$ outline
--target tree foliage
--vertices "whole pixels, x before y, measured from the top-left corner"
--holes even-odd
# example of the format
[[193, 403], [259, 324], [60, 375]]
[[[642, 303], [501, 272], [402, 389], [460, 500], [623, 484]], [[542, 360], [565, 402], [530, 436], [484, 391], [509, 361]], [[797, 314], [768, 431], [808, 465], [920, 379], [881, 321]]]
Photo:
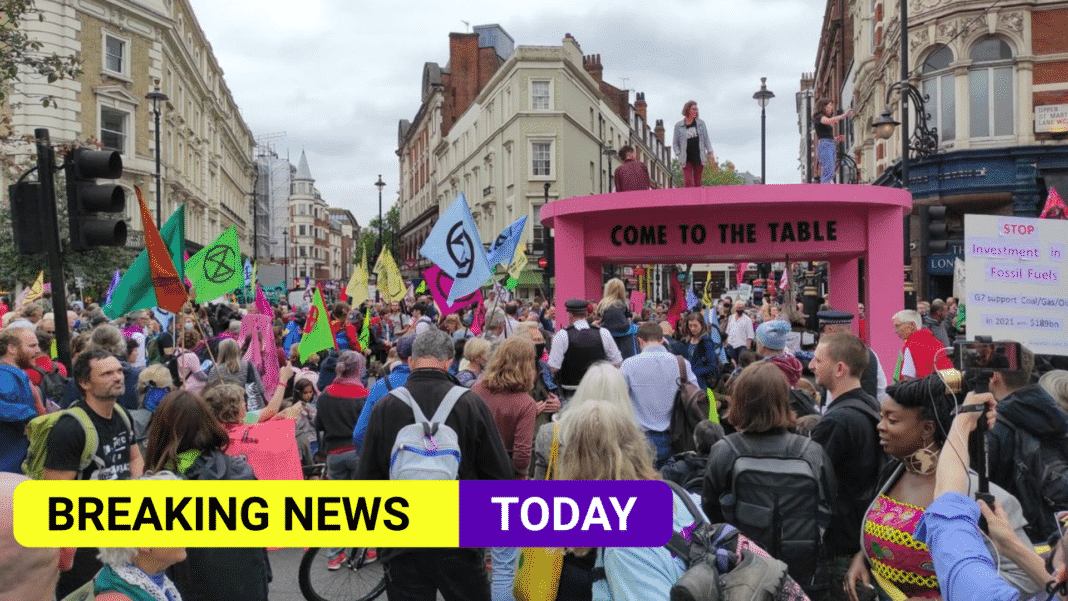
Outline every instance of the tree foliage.
[[[125, 248], [111, 247], [96, 249], [82, 253], [67, 251], [63, 257], [64, 274], [68, 291], [74, 291], [74, 275], [83, 277], [84, 289], [76, 291], [83, 297], [102, 298], [107, 289], [115, 269], [125, 270], [133, 261], [138, 251]], [[13, 292], [18, 284], [29, 285], [35, 280], [39, 272], [44, 271], [45, 281], [49, 281], [49, 268], [47, 255], [43, 253], [36, 255], [20, 255], [15, 248], [12, 226], [10, 206], [6, 203], [0, 205], [0, 233], [0, 288], [7, 292]], [[59, 214], [61, 242], [69, 239], [66, 210], [61, 210]]]
[[[63, 56], [42, 52], [43, 43], [32, 38], [22, 25], [28, 19], [37, 18], [40, 22], [45, 20], [44, 14], [34, 6], [34, 0], [0, 0], [0, 101], [5, 100], [12, 89], [13, 84], [28, 76], [41, 77], [51, 84], [61, 79], [77, 77], [81, 72], [81, 59], [75, 55]], [[42, 104], [47, 107], [54, 102], [53, 97], [45, 95], [41, 100]]]
[[[361, 236], [352, 259], [353, 263], [360, 263], [365, 252], [370, 263], [369, 268], [374, 266], [377, 256], [379, 228], [379, 220], [376, 215], [361, 231]], [[398, 253], [399, 209], [395, 204], [384, 215], [384, 220], [382, 230], [382, 237], [384, 241], [384, 247], [390, 250], [396, 260]]]
[[[729, 161], [724, 161], [719, 164], [717, 169], [706, 166], [702, 174], [702, 186], [741, 185], [745, 184], [744, 178], [734, 170], [734, 165]], [[676, 159], [672, 159], [671, 172], [672, 179], [674, 187], [683, 187], [684, 184], [681, 163]]]

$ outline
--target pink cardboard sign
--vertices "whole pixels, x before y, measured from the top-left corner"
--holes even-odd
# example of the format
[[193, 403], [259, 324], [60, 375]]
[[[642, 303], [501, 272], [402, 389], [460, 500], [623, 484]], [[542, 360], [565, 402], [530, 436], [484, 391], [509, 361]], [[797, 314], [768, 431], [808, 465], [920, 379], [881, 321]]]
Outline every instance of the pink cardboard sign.
[[646, 293], [634, 290], [630, 293], [630, 305], [632, 313], [640, 314], [644, 305], [646, 298]]
[[256, 424], [232, 426], [229, 430], [230, 443], [225, 453], [235, 456], [244, 456], [259, 480], [303, 480], [303, 471], [295, 436], [295, 419], [276, 419]]

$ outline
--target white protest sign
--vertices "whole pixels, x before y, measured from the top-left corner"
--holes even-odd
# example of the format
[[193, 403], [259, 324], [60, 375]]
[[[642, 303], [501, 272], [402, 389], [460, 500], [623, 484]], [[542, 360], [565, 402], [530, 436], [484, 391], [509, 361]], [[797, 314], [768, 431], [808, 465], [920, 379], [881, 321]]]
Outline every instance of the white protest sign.
[[1068, 221], [1058, 220], [967, 214], [965, 218], [965, 245], [967, 330], [969, 337], [989, 336], [996, 340], [1015, 340], [1038, 354], [1068, 355], [1068, 250], [1064, 241], [1068, 239]]

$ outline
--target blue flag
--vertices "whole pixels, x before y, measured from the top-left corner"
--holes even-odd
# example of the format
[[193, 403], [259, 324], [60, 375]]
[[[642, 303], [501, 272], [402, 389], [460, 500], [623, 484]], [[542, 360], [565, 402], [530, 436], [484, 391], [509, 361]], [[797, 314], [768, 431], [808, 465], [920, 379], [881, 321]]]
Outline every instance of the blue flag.
[[446, 301], [451, 304], [457, 299], [472, 293], [493, 276], [492, 268], [488, 261], [477, 228], [464, 196], [461, 192], [451, 205], [439, 218], [420, 250], [421, 254], [436, 265], [447, 275], [454, 279], [454, 283]]
[[112, 296], [114, 292], [117, 288], [121, 280], [121, 275], [120, 270], [116, 269], [114, 273], [109, 287], [106, 293], [105, 306], [111, 304]]
[[510, 265], [514, 259], [515, 252], [519, 243], [527, 220], [527, 216], [523, 216], [504, 229], [491, 245], [487, 255], [487, 259], [491, 269], [495, 268], [498, 264]]
[[693, 309], [699, 302], [699, 300], [694, 292], [692, 284], [687, 285], [685, 297], [687, 310]]

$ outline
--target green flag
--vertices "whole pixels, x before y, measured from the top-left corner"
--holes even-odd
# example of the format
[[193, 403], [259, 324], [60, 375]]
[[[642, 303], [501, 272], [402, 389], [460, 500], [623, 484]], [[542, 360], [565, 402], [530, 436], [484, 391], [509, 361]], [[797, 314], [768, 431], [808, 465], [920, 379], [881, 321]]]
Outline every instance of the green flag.
[[312, 306], [307, 317], [302, 336], [299, 342], [298, 352], [299, 358], [302, 362], [311, 355], [325, 349], [337, 347], [329, 322], [329, 316], [325, 309], [320, 290], [316, 287], [313, 298]]
[[[122, 277], [112, 296], [111, 302], [103, 308], [104, 314], [113, 319], [137, 310], [154, 307], [157, 303], [154, 287], [152, 281], [147, 249], [140, 253]], [[179, 279], [183, 278], [183, 258], [185, 250], [185, 230], [184, 205], [180, 205], [163, 226], [160, 233], [177, 270]]]
[[361, 349], [367, 349], [370, 345], [370, 337], [369, 333], [370, 323], [370, 307], [366, 307], [364, 313], [364, 319], [362, 331], [359, 335], [359, 343]]
[[204, 248], [189, 259], [185, 265], [185, 274], [195, 287], [197, 303], [215, 299], [244, 286], [244, 277], [236, 226], [232, 226], [225, 231], [210, 245]]

